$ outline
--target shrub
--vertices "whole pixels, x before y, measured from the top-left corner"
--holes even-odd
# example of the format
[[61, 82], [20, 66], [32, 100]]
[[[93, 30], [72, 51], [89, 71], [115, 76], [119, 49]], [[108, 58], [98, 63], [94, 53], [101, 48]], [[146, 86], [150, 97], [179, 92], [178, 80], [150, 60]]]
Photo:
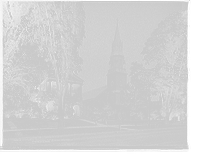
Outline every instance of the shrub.
[[5, 118], [8, 118], [15, 117], [14, 113], [14, 109], [15, 109], [14, 105], [6, 105], [3, 109], [3, 114]]
[[41, 109], [39, 108], [37, 103], [36, 102], [28, 101], [26, 102], [19, 106], [21, 107], [18, 109], [19, 113], [18, 115], [20, 115], [20, 118], [25, 114], [31, 118], [39, 118], [42, 113]]
[[47, 114], [45, 118], [49, 119], [54, 120], [58, 119], [58, 111], [54, 110], [51, 111], [50, 110]]
[[68, 119], [72, 118], [73, 114], [73, 110], [72, 109], [68, 109], [65, 111], [64, 118]]
[[13, 111], [14, 116], [17, 118], [22, 118], [23, 114], [25, 113], [24, 108], [20, 108], [22, 107], [18, 108], [15, 108]]

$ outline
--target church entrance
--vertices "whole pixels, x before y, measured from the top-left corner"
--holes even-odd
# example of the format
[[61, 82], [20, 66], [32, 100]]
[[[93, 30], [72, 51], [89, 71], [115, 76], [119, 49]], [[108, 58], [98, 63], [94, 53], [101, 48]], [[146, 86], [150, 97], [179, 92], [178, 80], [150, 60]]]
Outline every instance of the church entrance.
[[80, 109], [79, 105], [75, 105], [73, 106], [74, 114], [75, 116], [79, 116], [80, 118]]

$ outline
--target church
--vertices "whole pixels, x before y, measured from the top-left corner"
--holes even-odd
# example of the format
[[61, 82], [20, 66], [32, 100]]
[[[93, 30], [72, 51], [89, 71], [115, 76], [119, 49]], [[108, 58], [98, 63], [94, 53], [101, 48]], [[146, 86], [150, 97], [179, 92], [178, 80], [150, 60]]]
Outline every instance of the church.
[[125, 65], [125, 61], [123, 53], [123, 44], [120, 37], [119, 29], [118, 24], [117, 25], [114, 38], [112, 45], [112, 49], [110, 57], [109, 65], [109, 69], [107, 73], [107, 83], [105, 86], [95, 89], [84, 94], [83, 95], [83, 112], [89, 108], [92, 110], [95, 109], [102, 109], [106, 107], [108, 107], [114, 110], [121, 110], [123, 113], [123, 109], [127, 108], [127, 107], [129, 103], [130, 95], [128, 90], [129, 86], [127, 80], [127, 75], [126, 71], [124, 67]]

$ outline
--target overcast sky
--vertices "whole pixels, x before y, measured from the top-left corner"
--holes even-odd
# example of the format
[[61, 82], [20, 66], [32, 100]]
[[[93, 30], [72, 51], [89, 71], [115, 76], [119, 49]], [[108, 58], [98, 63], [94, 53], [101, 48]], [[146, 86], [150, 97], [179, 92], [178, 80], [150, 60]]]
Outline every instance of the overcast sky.
[[83, 91], [84, 92], [106, 85], [106, 75], [108, 71], [109, 66], [108, 64], [111, 53], [111, 49], [116, 27], [117, 20], [118, 18], [121, 39], [123, 43], [123, 54], [125, 58], [126, 62], [126, 68], [128, 74], [132, 62], [141, 60], [141, 52], [147, 39], [149, 38], [153, 30], [157, 28], [158, 24], [168, 16], [176, 12], [187, 8], [187, 3], [181, 2], [84, 2], [84, 8], [86, 16], [85, 25], [85, 37], [82, 45], [79, 51], [82, 58], [84, 62], [82, 66], [82, 71], [79, 76], [84, 80]]

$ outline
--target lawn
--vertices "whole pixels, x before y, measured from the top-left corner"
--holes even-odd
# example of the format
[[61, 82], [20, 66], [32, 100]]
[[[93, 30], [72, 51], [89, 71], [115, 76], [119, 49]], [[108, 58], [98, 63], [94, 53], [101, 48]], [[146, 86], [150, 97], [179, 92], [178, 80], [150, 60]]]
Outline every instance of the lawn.
[[[20, 118], [16, 118], [11, 120], [17, 127], [18, 128], [39, 128], [54, 127], [58, 127], [58, 120], [41, 119], [33, 118], [35, 119]], [[64, 125], [65, 127], [70, 126], [94, 126], [94, 124], [83, 121], [76, 119], [65, 119], [64, 121]]]
[[70, 128], [61, 130], [59, 129], [53, 129], [37, 131], [23, 131], [23, 136], [40, 136], [53, 135], [57, 135], [74, 134], [81, 134], [88, 133], [92, 133], [109, 132], [116, 131], [120, 130], [118, 128], [108, 127], [98, 127], [94, 128], [77, 128], [79, 129]]
[[[143, 124], [148, 124], [148, 120], [136, 120], [138, 121], [132, 120], [124, 120], [124, 123], [123, 124], [133, 124], [133, 125], [137, 123], [138, 125]], [[117, 125], [122, 124], [122, 119], [121, 121], [120, 119], [118, 120], [107, 120], [107, 124], [110, 125]], [[164, 124], [164, 121], [160, 120], [150, 120], [150, 124], [156, 124], [156, 123], [160, 124]]]

